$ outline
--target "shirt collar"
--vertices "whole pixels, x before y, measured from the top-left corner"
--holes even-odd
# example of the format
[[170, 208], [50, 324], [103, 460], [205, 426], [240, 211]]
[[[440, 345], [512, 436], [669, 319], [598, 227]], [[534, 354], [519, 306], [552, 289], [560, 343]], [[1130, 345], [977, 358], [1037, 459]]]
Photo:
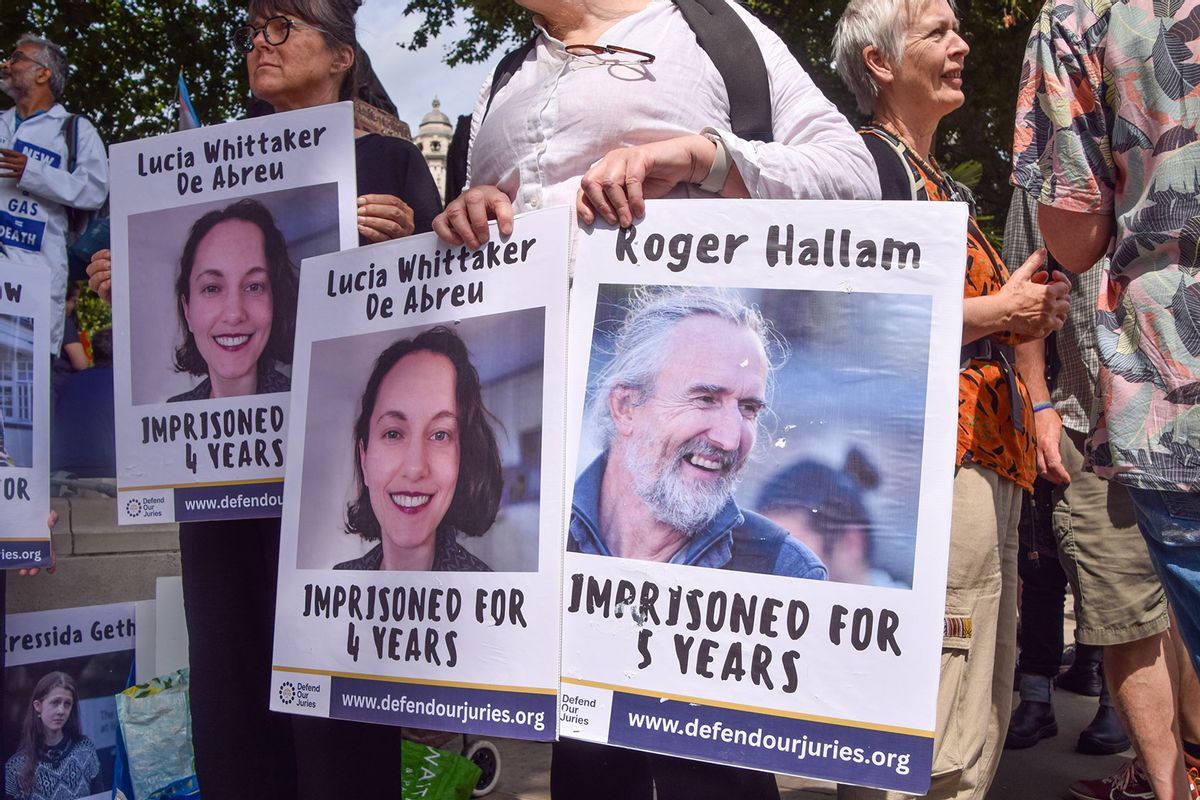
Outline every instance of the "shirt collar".
[[[592, 462], [576, 480], [574, 488], [569, 533], [578, 545], [579, 552], [608, 556], [613, 555], [600, 535], [599, 516], [599, 505], [601, 486], [609, 452], [605, 451]], [[744, 517], [732, 496], [703, 530], [697, 533], [670, 559], [669, 563], [718, 568], [725, 566], [732, 558], [732, 529], [744, 523]]]

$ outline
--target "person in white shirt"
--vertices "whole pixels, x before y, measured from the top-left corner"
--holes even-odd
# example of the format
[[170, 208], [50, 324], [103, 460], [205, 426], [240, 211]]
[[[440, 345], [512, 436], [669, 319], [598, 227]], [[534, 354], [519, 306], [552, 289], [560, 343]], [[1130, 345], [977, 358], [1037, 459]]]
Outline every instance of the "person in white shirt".
[[496, 219], [502, 234], [510, 233], [512, 214], [554, 205], [575, 204], [581, 223], [591, 224], [598, 216], [614, 224], [629, 225], [644, 214], [644, 200], [665, 197], [706, 197], [797, 199], [879, 199], [879, 187], [875, 164], [845, 118], [822, 94], [779, 38], [741, 7], [734, 5], [761, 51], [769, 79], [774, 142], [741, 139], [730, 131], [730, 104], [724, 80], [672, 0], [519, 0], [533, 15], [541, 35], [512, 78], [492, 98], [491, 79], [485, 82], [472, 119], [467, 188], [434, 222], [434, 230], [447, 242], [475, 247], [487, 239], [487, 219]]
[[[825, 98], [779, 38], [737, 4], [729, 4], [747, 28], [762, 57], [769, 85], [770, 141], [735, 135], [731, 101], [723, 75], [676, 3], [669, 0], [518, 0], [533, 16], [540, 33], [519, 66], [493, 96], [491, 80], [485, 83], [473, 115], [466, 191], [433, 221], [434, 230], [448, 243], [475, 248], [488, 239], [488, 219], [496, 219], [501, 235], [511, 234], [513, 214], [561, 204], [575, 205], [581, 224], [591, 224], [599, 218], [627, 227], [644, 214], [646, 199], [702, 197], [794, 199], [879, 199], [880, 189], [874, 161], [843, 115]], [[661, 800], [778, 800], [773, 774], [568, 740], [555, 744], [550, 789], [555, 800], [647, 799], [654, 796]], [[710, 49], [728, 43], [710, 40]]]
[[[0, 63], [0, 89], [15, 101], [15, 105], [0, 114], [0, 259], [43, 265], [51, 271], [51, 355], [57, 355], [61, 349], [68, 278], [67, 236], [69, 209], [92, 210], [100, 208], [107, 197], [108, 165], [104, 144], [92, 124], [83, 117], [74, 117], [56, 100], [64, 90], [69, 69], [61, 47], [48, 40], [26, 33], [19, 38], [13, 52]], [[67, 142], [67, 125], [75, 126], [74, 168], [70, 169]]]

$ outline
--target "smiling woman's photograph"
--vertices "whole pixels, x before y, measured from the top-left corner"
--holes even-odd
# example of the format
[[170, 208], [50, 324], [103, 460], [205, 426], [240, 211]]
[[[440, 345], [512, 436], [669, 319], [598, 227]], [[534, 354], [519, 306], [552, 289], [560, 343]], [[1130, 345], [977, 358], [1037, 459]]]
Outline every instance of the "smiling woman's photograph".
[[181, 257], [176, 287], [180, 327], [184, 342], [176, 350], [176, 369], [203, 378], [194, 389], [169, 398], [171, 402], [289, 391], [291, 381], [274, 366], [291, 362], [297, 283], [296, 270], [289, 260], [285, 241], [269, 211], [255, 200], [245, 199], [203, 216], [193, 225]]
[[313, 342], [309, 370], [297, 550], [298, 568], [325, 570], [469, 572], [528, 572], [537, 571], [541, 500], [544, 310], [536, 308], [460, 320], [455, 323], [367, 333]]
[[324, 184], [261, 194], [253, 198], [209, 202], [134, 215], [129, 218], [130, 299], [137, 312], [130, 318], [131, 397], [135, 405], [213, 400], [289, 391], [299, 266], [304, 258], [338, 248], [337, 185]]

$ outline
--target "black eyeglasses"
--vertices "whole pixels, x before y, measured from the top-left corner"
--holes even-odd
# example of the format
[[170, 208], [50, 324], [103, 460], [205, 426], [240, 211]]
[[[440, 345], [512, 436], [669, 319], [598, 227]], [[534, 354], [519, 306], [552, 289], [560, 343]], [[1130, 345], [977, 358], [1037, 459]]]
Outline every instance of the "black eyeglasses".
[[293, 27], [307, 28], [328, 34], [324, 29], [280, 15], [268, 18], [260, 28], [249, 24], [234, 29], [232, 40], [236, 48], [244, 53], [250, 53], [254, 48], [254, 39], [261, 32], [267, 44], [277, 46], [284, 44], [287, 40]]
[[25, 60], [32, 63], [42, 68], [51, 69], [49, 66], [31, 57], [22, 51], [16, 49], [8, 57], [4, 59], [4, 63], [15, 64]]
[[657, 57], [649, 52], [613, 45], [574, 44], [565, 46], [565, 50], [571, 55], [589, 62], [608, 64], [653, 64]]

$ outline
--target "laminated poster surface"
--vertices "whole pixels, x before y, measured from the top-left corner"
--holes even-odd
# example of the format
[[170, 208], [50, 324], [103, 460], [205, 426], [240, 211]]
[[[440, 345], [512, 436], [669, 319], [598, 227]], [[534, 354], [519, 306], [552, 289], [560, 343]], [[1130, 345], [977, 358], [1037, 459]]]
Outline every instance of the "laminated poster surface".
[[46, 524], [49, 507], [49, 433], [50, 309], [50, 275], [45, 269], [6, 262], [0, 272], [0, 440], [0, 569], [45, 565], [50, 561], [50, 534]]
[[[62, 756], [64, 783], [56, 785], [61, 797], [96, 800], [112, 795], [114, 765], [119, 729], [114, 696], [130, 685], [136, 638], [134, 603], [114, 604], [12, 614], [6, 617], [4, 698], [0, 723], [3, 727], [3, 768], [7, 786], [19, 785], [28, 762], [23, 731], [30, 715], [39, 716], [43, 725], [60, 725], [55, 716], [64, 700], [73, 696], [71, 718], [61, 723], [66, 738], [73, 742]], [[41, 694], [40, 708], [33, 706], [37, 694]]]
[[571, 303], [567, 424], [568, 524], [564, 562], [561, 736], [752, 768], [920, 793], [929, 788], [950, 521], [966, 213], [957, 203], [694, 201], [648, 202], [645, 218], [626, 230], [598, 227], [580, 234]]
[[249, 119], [115, 145], [111, 149], [113, 298], [119, 523], [134, 524], [280, 516], [299, 266], [304, 258], [354, 246], [356, 178], [351, 104], [343, 103]]
[[556, 735], [565, 396], [568, 210], [556, 208], [518, 217], [511, 237], [493, 236], [483, 248], [448, 247], [432, 233], [305, 260], [302, 272], [280, 555], [271, 708], [278, 711], [484, 735], [549, 740]]

